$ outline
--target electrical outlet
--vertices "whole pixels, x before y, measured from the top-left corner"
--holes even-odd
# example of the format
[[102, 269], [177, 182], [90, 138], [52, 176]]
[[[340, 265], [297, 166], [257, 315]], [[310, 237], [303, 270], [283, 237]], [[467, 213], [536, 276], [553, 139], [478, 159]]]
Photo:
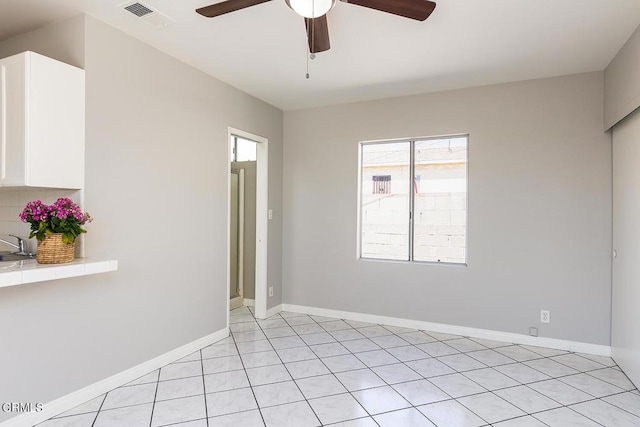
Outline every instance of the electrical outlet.
[[548, 310], [541, 310], [540, 317], [541, 324], [542, 323], [550, 323], [550, 311]]
[[273, 287], [269, 287], [268, 291], [269, 297], [273, 297], [274, 296], [274, 292]]
[[535, 327], [530, 327], [529, 334], [531, 336], [537, 337], [538, 335], [538, 329]]
[[273, 211], [274, 210], [270, 209], [268, 211], [268, 219], [271, 220], [273, 219]]

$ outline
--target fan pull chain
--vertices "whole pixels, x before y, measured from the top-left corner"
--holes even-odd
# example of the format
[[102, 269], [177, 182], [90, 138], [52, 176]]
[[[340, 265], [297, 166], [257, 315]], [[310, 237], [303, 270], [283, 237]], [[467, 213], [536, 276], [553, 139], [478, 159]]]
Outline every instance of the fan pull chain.
[[310, 30], [311, 34], [311, 45], [308, 49], [308, 53], [306, 59], [306, 79], [309, 79], [310, 76], [309, 71], [309, 59], [315, 59], [315, 53], [311, 51], [315, 45], [315, 0], [312, 0], [312, 11], [313, 11], [312, 15], [313, 17], [309, 19]]
[[[308, 80], [310, 76], [309, 71], [309, 67], [310, 49], [307, 45], [306, 60], [306, 79]], [[312, 29], [311, 31], [313, 31]]]
[[310, 76], [309, 71], [309, 56], [307, 53], [306, 58], [306, 79], [309, 79]]
[[[305, 52], [306, 60], [306, 79], [308, 80], [310, 76], [309, 71], [309, 64], [310, 52], [311, 48], [309, 47], [307, 42], [307, 52]], [[312, 19], [308, 19], [309, 24], [307, 25], [311, 25], [311, 28], [307, 31], [311, 31], [312, 37], [313, 39], [313, 32]]]

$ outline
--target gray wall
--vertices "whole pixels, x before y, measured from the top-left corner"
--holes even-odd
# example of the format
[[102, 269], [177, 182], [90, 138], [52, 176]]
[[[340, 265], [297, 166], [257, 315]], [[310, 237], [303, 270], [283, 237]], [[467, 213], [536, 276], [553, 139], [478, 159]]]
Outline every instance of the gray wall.
[[[93, 18], [80, 17], [54, 24], [50, 29], [6, 41], [0, 48], [0, 53], [29, 49], [85, 66], [87, 91], [86, 166], [85, 206], [95, 218], [84, 241], [87, 257], [119, 259], [120, 271], [108, 274], [0, 289], [0, 324], [4, 326], [0, 364], [0, 401], [47, 402], [216, 331], [226, 326], [227, 213], [228, 125], [269, 138], [269, 197], [275, 216], [269, 223], [269, 284], [277, 289], [271, 305], [279, 303], [281, 288], [282, 111], [202, 73]], [[73, 33], [74, 37], [56, 36]]]
[[[296, 304], [526, 334], [530, 326], [538, 326], [542, 336], [606, 345], [610, 343], [611, 157], [610, 137], [602, 132], [603, 98], [603, 73], [595, 73], [313, 109], [285, 112], [284, 191], [284, 303]], [[469, 184], [468, 267], [356, 260], [358, 141], [454, 134], [469, 133]], [[551, 310], [551, 324], [543, 325], [539, 323], [541, 309]]]
[[640, 28], [639, 26], [605, 70], [604, 125], [607, 130], [633, 111], [640, 106]]
[[231, 162], [231, 171], [245, 170], [245, 177], [244, 234], [244, 270], [243, 282], [244, 298], [255, 299], [255, 273], [256, 251], [256, 186], [257, 182], [256, 169], [256, 161], [249, 161], [245, 162]]

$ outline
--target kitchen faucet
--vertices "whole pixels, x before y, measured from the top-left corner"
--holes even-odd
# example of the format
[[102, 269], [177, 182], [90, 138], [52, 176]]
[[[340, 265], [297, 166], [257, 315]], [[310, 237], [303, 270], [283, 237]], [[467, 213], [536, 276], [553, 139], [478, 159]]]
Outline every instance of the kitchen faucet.
[[10, 242], [0, 238], [0, 242], [4, 243], [17, 249], [18, 249], [18, 251], [13, 253], [20, 255], [33, 255], [30, 253], [26, 252], [25, 244], [25, 240], [15, 235], [8, 235], [16, 238], [18, 243], [16, 244]]

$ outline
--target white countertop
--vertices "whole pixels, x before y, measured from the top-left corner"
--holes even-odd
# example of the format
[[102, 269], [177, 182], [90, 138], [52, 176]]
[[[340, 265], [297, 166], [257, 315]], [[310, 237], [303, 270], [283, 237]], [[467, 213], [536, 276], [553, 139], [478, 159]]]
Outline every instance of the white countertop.
[[118, 260], [97, 260], [86, 258], [78, 258], [71, 262], [63, 264], [38, 264], [35, 259], [31, 259], [19, 261], [10, 261], [0, 262], [0, 288], [10, 286], [53, 280], [117, 271], [118, 267]]

